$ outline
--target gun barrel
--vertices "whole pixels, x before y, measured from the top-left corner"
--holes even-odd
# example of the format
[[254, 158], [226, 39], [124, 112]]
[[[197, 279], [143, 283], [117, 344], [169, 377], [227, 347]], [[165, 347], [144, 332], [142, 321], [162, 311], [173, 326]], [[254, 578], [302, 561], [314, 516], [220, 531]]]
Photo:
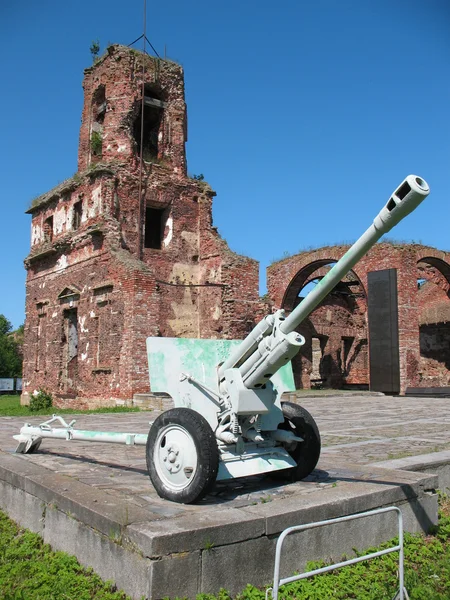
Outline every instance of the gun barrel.
[[304, 319], [308, 317], [326, 296], [382, 236], [388, 232], [419, 205], [429, 193], [430, 189], [425, 180], [415, 175], [409, 175], [397, 188], [371, 225], [366, 231], [351, 247], [346, 253], [332, 268], [306, 297], [291, 313], [280, 326], [280, 330], [286, 334], [294, 330]]
[[219, 381], [223, 381], [225, 370], [238, 366], [245, 362], [255, 351], [259, 343], [263, 337], [270, 335], [273, 329], [274, 321], [273, 315], [268, 315], [260, 321], [236, 349], [231, 354], [218, 369]]

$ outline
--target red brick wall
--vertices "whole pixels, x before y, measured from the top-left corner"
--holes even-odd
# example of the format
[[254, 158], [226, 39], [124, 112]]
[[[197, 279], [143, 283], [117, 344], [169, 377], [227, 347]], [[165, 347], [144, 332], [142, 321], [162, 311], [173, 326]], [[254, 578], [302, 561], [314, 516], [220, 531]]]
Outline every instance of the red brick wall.
[[418, 277], [426, 280], [420, 288], [418, 293], [419, 303], [420, 349], [419, 379], [420, 384], [427, 387], [443, 385], [450, 385], [450, 309], [449, 284], [447, 280], [437, 268], [425, 263], [420, 263]]
[[[130, 400], [135, 393], [149, 391], [149, 385], [145, 339], [150, 336], [242, 338], [264, 312], [258, 294], [258, 262], [231, 252], [212, 225], [212, 201], [215, 194], [207, 184], [187, 177], [184, 145], [186, 126], [183, 73], [180, 65], [143, 56], [128, 48], [114, 47], [97, 64], [86, 70], [84, 84], [85, 96], [79, 146], [79, 173], [36, 200], [28, 212], [32, 215], [32, 241], [30, 254], [27, 258], [27, 309], [25, 333], [24, 402], [35, 389], [44, 387], [53, 393], [59, 403], [74, 406], [112, 404], [117, 400]], [[142, 59], [145, 63], [145, 80], [165, 103], [159, 131], [158, 157], [144, 162], [140, 173], [133, 123], [139, 110], [142, 91]], [[163, 210], [161, 248], [145, 248], [146, 207]], [[74, 361], [69, 320], [77, 309], [78, 350]], [[102, 137], [101, 157], [94, 155], [91, 142], [93, 131]], [[99, 120], [98, 86], [103, 86], [101, 107], [107, 107]], [[82, 202], [81, 219], [77, 222], [76, 212]]]
[[[90, 68], [86, 69], [83, 83], [84, 93], [84, 101], [80, 134], [78, 160], [78, 170], [82, 171], [98, 159], [93, 155], [91, 145], [92, 132], [99, 128], [102, 139], [102, 161], [108, 162], [112, 160], [129, 161], [129, 167], [137, 165], [137, 148], [133, 133], [133, 123], [140, 111], [142, 96], [143, 68], [144, 64], [144, 82], [161, 97], [166, 104], [159, 132], [158, 157], [160, 161], [169, 163], [180, 175], [186, 173], [186, 161], [184, 144], [186, 140], [186, 106], [184, 98], [184, 76], [182, 67], [176, 63], [148, 56], [126, 47], [114, 45], [108, 48], [106, 55]], [[103, 118], [99, 122], [98, 110], [94, 95], [100, 86], [104, 87], [106, 107]]]
[[[393, 268], [397, 269], [398, 289], [400, 376], [402, 393], [409, 387], [436, 385], [448, 385], [450, 363], [447, 349], [450, 340], [445, 319], [449, 316], [450, 256], [433, 248], [414, 245], [377, 244], [354, 268], [354, 274], [360, 282], [363, 296], [367, 288], [367, 274], [371, 271]], [[369, 376], [367, 350], [366, 304], [365, 297], [357, 297], [353, 306], [344, 307], [338, 295], [331, 295], [316, 309], [305, 323], [299, 327], [299, 331], [311, 337], [322, 337], [323, 357], [328, 366], [325, 384], [335, 386], [354, 384], [369, 384]], [[300, 254], [275, 263], [268, 268], [267, 273], [269, 296], [275, 305], [291, 310], [300, 288], [310, 279], [323, 273], [323, 265], [340, 259], [349, 247], [336, 246]], [[300, 386], [309, 388], [312, 356], [311, 345], [308, 341], [295, 365], [296, 377]], [[348, 361], [349, 365], [342, 365], [342, 337], [355, 337]], [[427, 293], [425, 288], [418, 292], [418, 278], [428, 279], [430, 287]], [[424, 321], [426, 314], [428, 319], [426, 327]]]

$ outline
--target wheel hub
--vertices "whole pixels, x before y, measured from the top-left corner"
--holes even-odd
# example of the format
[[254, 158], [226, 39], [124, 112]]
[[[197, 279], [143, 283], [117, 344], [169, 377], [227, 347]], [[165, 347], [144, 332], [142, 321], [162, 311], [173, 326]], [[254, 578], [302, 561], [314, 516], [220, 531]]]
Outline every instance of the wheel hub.
[[180, 449], [176, 445], [172, 444], [169, 448], [168, 446], [166, 453], [165, 452], [165, 447], [162, 452], [163, 456], [163, 461], [169, 473], [177, 473], [180, 469], [181, 464], [182, 460], [182, 456], [180, 456]]
[[161, 430], [155, 445], [153, 457], [157, 471], [165, 483], [172, 489], [182, 489], [188, 485], [193, 474], [197, 467], [197, 454], [194, 442], [191, 436], [182, 426], [175, 424], [171, 424]]

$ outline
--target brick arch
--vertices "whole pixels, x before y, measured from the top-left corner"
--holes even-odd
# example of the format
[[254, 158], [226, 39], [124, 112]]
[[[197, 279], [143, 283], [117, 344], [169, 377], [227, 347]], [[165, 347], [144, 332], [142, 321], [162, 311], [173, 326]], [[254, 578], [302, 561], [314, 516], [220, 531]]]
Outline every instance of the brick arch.
[[421, 263], [427, 264], [435, 269], [440, 273], [437, 274], [428, 272], [424, 270], [423, 273], [424, 278], [431, 281], [443, 289], [447, 294], [450, 290], [450, 264], [440, 257], [433, 256], [426, 252], [423, 256], [418, 258], [417, 263], [419, 271], [421, 271], [420, 264]]
[[[358, 293], [349, 297], [340, 294], [327, 296], [312, 313], [297, 329], [307, 340], [299, 355], [293, 359], [292, 364], [297, 388], [308, 388], [316, 384], [340, 388], [343, 385], [368, 386], [366, 359], [367, 353], [367, 333], [364, 315], [367, 310], [367, 299], [365, 283], [360, 274], [364, 274], [364, 268], [356, 267], [349, 272], [353, 280], [358, 281], [358, 292], [362, 292], [363, 297]], [[299, 291], [312, 279], [325, 274], [325, 267], [335, 264], [347, 251], [350, 246], [335, 246], [297, 255], [281, 261], [270, 267], [268, 281], [270, 297], [276, 305], [290, 311], [296, 306]], [[314, 344], [321, 346], [319, 359]], [[342, 281], [348, 280], [347, 274], [343, 274]]]
[[[450, 358], [442, 358], [442, 347], [450, 337], [450, 253], [418, 244], [403, 244], [399, 242], [382, 242], [375, 245], [357, 264], [352, 271], [360, 283], [366, 297], [368, 272], [396, 268], [398, 280], [400, 380], [401, 394], [409, 387], [450, 386]], [[291, 310], [299, 289], [310, 279], [313, 273], [325, 265], [339, 260], [350, 247], [346, 246], [326, 247], [294, 256], [278, 262], [268, 268], [268, 287], [269, 295], [275, 306]], [[313, 325], [322, 322], [324, 310], [330, 310], [330, 320], [334, 319], [333, 306], [333, 297], [328, 297], [324, 305], [312, 313], [311, 317]], [[424, 289], [421, 296], [417, 292], [417, 279], [423, 277], [437, 287], [435, 292]], [[339, 339], [329, 342], [327, 348], [336, 353]], [[316, 335], [321, 336], [327, 334], [327, 327], [315, 328]], [[367, 309], [366, 298], [358, 300], [362, 312]], [[342, 329], [338, 326], [331, 332], [336, 337]], [[349, 336], [353, 335], [348, 329], [342, 335]], [[298, 368], [304, 373], [305, 363]], [[359, 339], [365, 334], [361, 328]]]
[[[282, 302], [281, 307], [289, 311], [293, 310], [299, 292], [310, 280], [314, 279], [313, 275], [321, 268], [335, 263], [338, 261], [331, 259], [322, 259], [308, 264], [296, 274], [289, 284], [285, 292]], [[367, 297], [366, 292], [361, 280], [355, 272], [354, 270], [348, 271], [356, 278], [364, 294], [365, 300]]]
[[[335, 246], [299, 254], [273, 264], [267, 269], [268, 279], [268, 291], [270, 297], [276, 306], [285, 308], [291, 311], [299, 290], [306, 284], [310, 276], [316, 271], [322, 267], [338, 261], [346, 253], [350, 246]], [[351, 271], [359, 282], [366, 297], [364, 270], [359, 269], [357, 264]]]
[[420, 386], [429, 387], [437, 387], [450, 385], [450, 353], [449, 349], [450, 337], [450, 272], [449, 255], [432, 249], [424, 248], [417, 253], [417, 271], [418, 277], [425, 279], [427, 284], [420, 288], [418, 296], [419, 314], [419, 338], [420, 354], [418, 371]]
[[432, 247], [417, 245], [416, 248], [416, 254], [417, 262], [425, 261], [430, 260], [434, 260], [442, 265], [446, 265], [449, 274], [450, 272], [450, 252], [442, 251]]

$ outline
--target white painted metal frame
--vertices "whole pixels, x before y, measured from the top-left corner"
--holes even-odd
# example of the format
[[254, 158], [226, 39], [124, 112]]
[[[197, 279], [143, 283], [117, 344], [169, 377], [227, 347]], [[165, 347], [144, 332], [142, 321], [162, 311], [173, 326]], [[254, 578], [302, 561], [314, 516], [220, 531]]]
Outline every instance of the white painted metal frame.
[[[61, 416], [54, 414], [50, 419], [37, 426], [26, 424], [20, 429], [20, 434], [12, 437], [19, 442], [16, 453], [25, 453], [29, 452], [32, 446], [40, 444], [43, 438], [62, 439], [68, 441], [80, 441], [118, 443], [129, 445], [146, 445], [148, 435], [137, 433], [107, 432], [101, 431], [79, 430], [72, 428], [76, 422], [75, 418], [68, 424]], [[63, 427], [50, 427], [54, 422], [58, 422]]]
[[[410, 600], [404, 584], [404, 560], [403, 537], [403, 519], [401, 511], [398, 507], [393, 506], [374, 510], [338, 518], [295, 526], [285, 529], [281, 534], [277, 542], [275, 558], [273, 587], [266, 590], [266, 600], [269, 600], [269, 593], [272, 592], [272, 600], [278, 600], [278, 595], [279, 587], [286, 584], [350, 565], [398, 551], [399, 553], [399, 568], [398, 572], [399, 584], [399, 589], [393, 600]], [[357, 557], [300, 574], [285, 578], [280, 579], [280, 565], [282, 545], [285, 539], [289, 534], [300, 531], [367, 517], [392, 511], [396, 512], [398, 516], [398, 544], [389, 548], [376, 552]]]

